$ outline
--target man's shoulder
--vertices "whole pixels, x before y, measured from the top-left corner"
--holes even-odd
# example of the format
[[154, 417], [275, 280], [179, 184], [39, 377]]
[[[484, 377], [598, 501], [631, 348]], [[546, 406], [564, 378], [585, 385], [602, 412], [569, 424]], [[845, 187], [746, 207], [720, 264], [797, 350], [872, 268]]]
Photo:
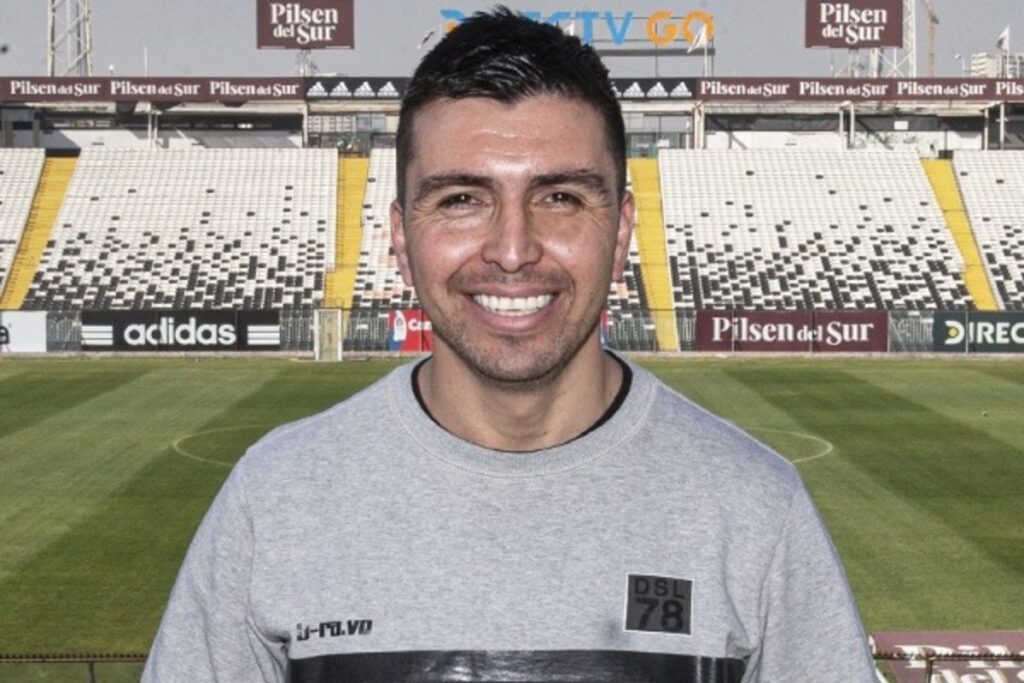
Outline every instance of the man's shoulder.
[[723, 485], [730, 485], [735, 482], [754, 482], [777, 489], [784, 494], [799, 485], [799, 475], [791, 462], [760, 440], [768, 431], [748, 427], [746, 431], [730, 421], [699, 405], [654, 376], [656, 387], [648, 424], [652, 439], [661, 444], [667, 456], [711, 477]]
[[249, 448], [242, 462], [250, 471], [264, 471], [284, 467], [292, 467], [300, 460], [321, 460], [326, 457], [336, 457], [340, 452], [355, 452], [361, 442], [380, 439], [380, 435], [391, 423], [389, 404], [393, 384], [406, 369], [399, 368], [329, 408], [313, 415], [278, 426], [269, 432]]

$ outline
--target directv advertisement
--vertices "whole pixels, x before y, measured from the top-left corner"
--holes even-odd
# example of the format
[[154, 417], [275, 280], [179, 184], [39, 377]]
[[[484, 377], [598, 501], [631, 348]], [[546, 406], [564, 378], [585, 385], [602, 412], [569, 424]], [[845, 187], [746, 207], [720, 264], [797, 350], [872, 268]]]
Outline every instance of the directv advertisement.
[[933, 350], [939, 352], [1024, 353], [1024, 313], [989, 313], [973, 312], [968, 314], [951, 312], [949, 313], [936, 313], [933, 322]]

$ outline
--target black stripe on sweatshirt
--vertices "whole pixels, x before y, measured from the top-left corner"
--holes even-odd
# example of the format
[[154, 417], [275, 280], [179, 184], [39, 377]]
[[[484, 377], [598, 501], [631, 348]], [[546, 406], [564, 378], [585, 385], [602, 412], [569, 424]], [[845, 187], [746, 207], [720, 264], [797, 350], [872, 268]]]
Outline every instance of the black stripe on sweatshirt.
[[511, 683], [739, 683], [745, 670], [743, 660], [674, 654], [600, 650], [569, 650], [565, 651], [427, 651], [337, 654], [289, 661], [289, 683], [454, 683], [458, 682]]

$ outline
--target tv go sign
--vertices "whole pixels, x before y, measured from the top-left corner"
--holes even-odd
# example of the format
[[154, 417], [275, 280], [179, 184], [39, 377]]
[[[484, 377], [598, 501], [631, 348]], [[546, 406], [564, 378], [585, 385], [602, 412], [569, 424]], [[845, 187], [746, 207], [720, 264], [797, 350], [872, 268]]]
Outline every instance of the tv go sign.
[[[715, 35], [715, 21], [711, 14], [702, 10], [692, 10], [681, 16], [670, 9], [661, 9], [650, 12], [646, 17], [640, 17], [633, 9], [621, 12], [589, 10], [562, 10], [551, 12], [532, 10], [522, 10], [523, 16], [539, 22], [566, 27], [571, 26], [584, 44], [592, 44], [595, 38], [595, 32], [601, 32], [615, 46], [623, 46], [628, 40], [639, 37], [641, 27], [646, 38], [653, 46], [664, 47], [680, 39], [692, 46], [709, 43]], [[446, 31], [450, 31], [472, 13], [460, 9], [447, 8], [439, 10]]]

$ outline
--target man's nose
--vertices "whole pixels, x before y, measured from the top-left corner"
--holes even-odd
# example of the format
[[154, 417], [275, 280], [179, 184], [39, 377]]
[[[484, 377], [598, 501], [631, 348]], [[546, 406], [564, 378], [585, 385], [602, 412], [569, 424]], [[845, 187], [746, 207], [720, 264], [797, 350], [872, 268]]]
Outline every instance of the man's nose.
[[496, 214], [482, 252], [484, 262], [497, 264], [504, 272], [516, 272], [528, 265], [538, 262], [543, 254], [542, 246], [538, 238], [536, 221], [529, 210], [518, 203], [503, 204]]

